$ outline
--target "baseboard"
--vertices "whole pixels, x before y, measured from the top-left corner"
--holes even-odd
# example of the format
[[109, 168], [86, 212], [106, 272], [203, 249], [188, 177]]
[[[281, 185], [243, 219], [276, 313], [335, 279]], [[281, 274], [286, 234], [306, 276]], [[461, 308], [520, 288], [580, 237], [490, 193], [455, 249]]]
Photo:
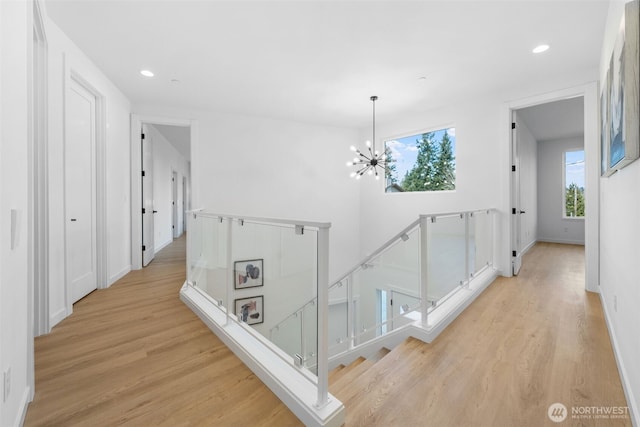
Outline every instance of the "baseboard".
[[538, 238], [537, 242], [552, 243], [565, 244], [580, 245], [584, 246], [585, 244], [584, 240], [582, 241], [569, 240], [565, 239], [544, 238]]
[[23, 426], [25, 420], [29, 402], [30, 402], [31, 388], [27, 387], [24, 392], [20, 402], [19, 410], [17, 414], [15, 422], [13, 425], [17, 427]]
[[534, 240], [531, 242], [526, 246], [525, 246], [521, 252], [521, 256], [524, 256], [530, 249], [534, 247], [537, 242], [537, 240]]
[[154, 252], [156, 252], [156, 253], [160, 251], [173, 242], [173, 238], [171, 238], [171, 239], [161, 244], [157, 247], [154, 247]]
[[108, 286], [110, 286], [119, 280], [131, 271], [131, 265], [128, 265], [122, 270], [114, 275], [110, 277], [109, 281]]
[[600, 293], [600, 299], [605, 317], [605, 321], [609, 334], [622, 385], [629, 409], [631, 421], [635, 427], [640, 426], [640, 409], [637, 405], [634, 393], [627, 379], [627, 371], [623, 360], [620, 356], [617, 338], [611, 322], [609, 312], [606, 305], [607, 297], [606, 292], [601, 286]]
[[52, 328], [60, 322], [67, 317], [67, 315], [66, 308], [62, 308], [55, 313], [50, 316], [50, 328]]

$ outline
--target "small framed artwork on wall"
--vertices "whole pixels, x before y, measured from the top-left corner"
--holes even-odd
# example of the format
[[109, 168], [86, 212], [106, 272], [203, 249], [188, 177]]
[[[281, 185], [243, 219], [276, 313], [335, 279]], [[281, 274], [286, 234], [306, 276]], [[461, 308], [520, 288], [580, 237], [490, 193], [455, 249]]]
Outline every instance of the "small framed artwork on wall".
[[243, 298], [235, 300], [235, 313], [238, 317], [239, 321], [252, 325], [256, 324], [263, 323], [264, 304], [264, 300], [263, 296], [255, 296], [253, 297]]
[[234, 283], [235, 289], [242, 289], [264, 286], [263, 259], [254, 259], [252, 260], [234, 261]]

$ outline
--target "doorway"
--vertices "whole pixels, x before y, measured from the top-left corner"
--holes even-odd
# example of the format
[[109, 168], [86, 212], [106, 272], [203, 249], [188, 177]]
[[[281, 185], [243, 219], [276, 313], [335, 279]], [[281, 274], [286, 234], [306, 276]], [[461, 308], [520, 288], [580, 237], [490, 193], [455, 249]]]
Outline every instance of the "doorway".
[[[580, 138], [584, 154], [584, 195], [587, 202], [582, 226], [584, 238], [582, 242], [557, 239], [558, 243], [585, 243], [585, 286], [587, 290], [597, 291], [598, 281], [598, 191], [599, 177], [598, 104], [596, 83], [534, 97], [510, 103], [504, 116], [508, 118], [509, 135], [508, 139], [509, 159], [508, 196], [509, 204], [507, 210], [510, 218], [506, 244], [509, 249], [507, 266], [510, 274], [517, 274], [524, 254], [537, 240], [554, 241], [546, 235], [541, 235], [541, 231], [549, 224], [542, 224], [544, 214], [553, 214], [563, 233], [568, 228], [563, 210], [565, 195], [563, 178], [566, 157], [563, 153], [553, 158], [553, 162], [539, 156], [543, 151], [538, 141], [545, 141], [555, 147], [554, 143], [573, 138]], [[551, 172], [559, 177], [560, 184], [553, 184], [555, 194], [543, 193], [544, 180]], [[536, 123], [536, 117], [545, 117], [534, 112], [547, 111], [546, 123]], [[573, 121], [574, 130], [568, 132], [561, 129]], [[575, 131], [575, 116], [579, 116], [580, 121]], [[529, 137], [535, 144], [527, 143], [521, 144]], [[553, 212], [548, 208], [547, 203], [553, 204]], [[555, 118], [557, 122], [551, 124], [549, 117]], [[574, 221], [573, 226], [577, 225], [580, 221]]]
[[185, 229], [184, 207], [190, 204], [190, 153], [192, 141], [192, 122], [188, 120], [179, 120], [132, 115], [132, 200], [137, 201], [132, 204], [132, 269], [138, 269], [149, 264], [157, 252], [172, 242], [174, 238], [180, 237]]

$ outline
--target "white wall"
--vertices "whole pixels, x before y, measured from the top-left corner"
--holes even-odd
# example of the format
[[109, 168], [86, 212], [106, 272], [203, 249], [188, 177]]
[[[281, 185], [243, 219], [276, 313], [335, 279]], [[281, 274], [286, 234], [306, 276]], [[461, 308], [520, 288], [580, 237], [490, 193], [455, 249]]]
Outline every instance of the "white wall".
[[[640, 343], [637, 327], [640, 323], [640, 289], [636, 267], [638, 263], [638, 242], [640, 242], [640, 223], [637, 216], [640, 211], [640, 194], [638, 187], [640, 180], [640, 161], [636, 161], [608, 178], [601, 178], [600, 183], [601, 188], [600, 201], [601, 210], [600, 223], [600, 286], [602, 302], [606, 312], [608, 323], [629, 405], [634, 413], [635, 425], [640, 425], [640, 364], [637, 363], [640, 356]], [[603, 82], [624, 8], [624, 2], [611, 2], [602, 51], [600, 77]]]
[[[29, 372], [34, 368], [30, 366], [29, 347], [32, 336], [28, 329], [32, 324], [29, 318], [29, 308], [32, 286], [29, 273], [28, 256], [31, 239], [28, 226], [29, 199], [28, 150], [29, 143], [28, 102], [30, 84], [29, 80], [31, 63], [30, 54], [32, 35], [32, 2], [4, 2], [0, 3], [0, 101], [0, 341], [0, 376], [10, 369], [10, 393], [6, 401], [0, 402], [0, 426], [19, 426], [30, 396]], [[15, 244], [12, 248], [12, 227], [11, 210], [16, 210], [17, 220], [15, 227]]]
[[69, 314], [65, 292], [64, 225], [64, 92], [69, 79], [69, 72], [73, 71], [77, 73], [92, 86], [105, 98], [106, 122], [106, 141], [105, 145], [106, 183], [107, 277], [109, 285], [129, 271], [131, 263], [130, 240], [130, 156], [129, 140], [130, 104], [126, 97], [105, 76], [51, 20], [45, 17], [45, 29], [48, 41], [49, 129], [48, 141], [49, 169], [49, 261], [50, 269], [49, 284], [51, 327]]
[[177, 171], [177, 197], [176, 204], [178, 208], [178, 216], [177, 221], [178, 235], [182, 235], [182, 221], [183, 217], [182, 206], [183, 193], [182, 180], [185, 175], [189, 180], [189, 167], [188, 162], [160, 132], [152, 125], [146, 125], [148, 133], [144, 136], [150, 138], [153, 148], [153, 200], [154, 210], [158, 210], [154, 217], [154, 249], [158, 251], [173, 241], [173, 234], [172, 225], [173, 220], [172, 203], [173, 199], [172, 178], [172, 173]]
[[[584, 149], [584, 140], [581, 136], [567, 139], [544, 141], [539, 141], [538, 146], [538, 156], [539, 160], [538, 167], [538, 215], [539, 221], [538, 240], [550, 242], [580, 244], [585, 245], [585, 224], [584, 219], [571, 218], [564, 218], [564, 181], [563, 177], [564, 169], [564, 152], [569, 151]], [[585, 203], [591, 203], [588, 199]]]
[[520, 209], [526, 213], [520, 215], [521, 223], [521, 249], [525, 251], [533, 245], [539, 235], [538, 222], [539, 201], [538, 180], [538, 170], [539, 160], [538, 155], [537, 142], [524, 121], [516, 119], [517, 127], [517, 138], [519, 154], [520, 180]]
[[248, 116], [213, 112], [161, 109], [150, 106], [135, 106], [135, 114], [197, 120], [198, 132], [191, 154], [192, 208], [205, 208], [219, 213], [325, 222], [331, 222], [330, 239], [330, 280], [343, 273], [357, 262], [359, 230], [359, 183], [349, 178], [349, 169], [344, 165], [350, 157], [349, 146], [357, 142], [357, 130], [330, 127]]

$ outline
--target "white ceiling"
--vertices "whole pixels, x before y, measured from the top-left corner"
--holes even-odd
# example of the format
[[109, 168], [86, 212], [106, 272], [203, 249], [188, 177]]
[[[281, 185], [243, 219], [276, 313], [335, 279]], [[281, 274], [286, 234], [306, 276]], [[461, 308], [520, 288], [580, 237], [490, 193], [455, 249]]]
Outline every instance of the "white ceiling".
[[523, 120], [534, 137], [538, 141], [544, 141], [562, 139], [584, 135], [584, 97], [578, 97], [530, 107], [518, 110], [519, 117]]
[[154, 124], [150, 124], [147, 126], [152, 126], [162, 134], [183, 157], [188, 161], [190, 161], [190, 127], [184, 126]]
[[[135, 104], [148, 104], [239, 113], [342, 126], [363, 127], [370, 123], [370, 95], [378, 95], [377, 112], [381, 119], [397, 117], [410, 112], [425, 111], [498, 91], [509, 90], [597, 68], [609, 1], [482, 1], [332, 1], [328, 0], [268, 1], [85, 0], [81, 1], [48, 0], [47, 13]], [[530, 50], [541, 42], [552, 45], [545, 54], [533, 55]], [[157, 77], [149, 79], [138, 74], [141, 69], [151, 69]]]

